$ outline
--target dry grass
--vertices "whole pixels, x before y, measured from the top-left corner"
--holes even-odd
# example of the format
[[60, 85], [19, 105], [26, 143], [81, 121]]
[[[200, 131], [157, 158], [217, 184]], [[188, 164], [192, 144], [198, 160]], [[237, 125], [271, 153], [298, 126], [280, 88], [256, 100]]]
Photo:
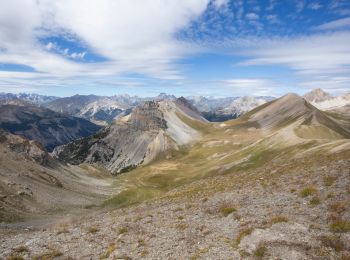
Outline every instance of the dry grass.
[[332, 212], [340, 214], [346, 211], [347, 207], [347, 201], [338, 201], [329, 205], [329, 210]]
[[225, 206], [225, 205], [219, 208], [219, 210], [220, 214], [225, 217], [226, 217], [232, 213], [236, 211], [237, 211], [237, 209], [233, 207]]
[[270, 226], [271, 225], [278, 223], [284, 222], [288, 222], [288, 217], [281, 215], [277, 215], [273, 217], [272, 217], [269, 222]]
[[123, 228], [119, 228], [118, 233], [119, 234], [123, 234], [128, 232], [128, 228], [126, 227], [121, 227]]
[[340, 251], [344, 250], [345, 246], [345, 245], [338, 236], [323, 236], [319, 237], [319, 239], [321, 242], [323, 246], [329, 247], [333, 248], [336, 252], [340, 252]]
[[267, 248], [262, 242], [260, 245], [259, 243], [259, 245], [254, 252], [254, 255], [259, 258], [261, 258], [266, 254]]
[[323, 178], [324, 184], [325, 186], [329, 186], [333, 185], [335, 181], [337, 178], [332, 176], [326, 176]]
[[24, 260], [24, 258], [22, 256], [12, 255], [8, 257], [7, 260]]
[[241, 241], [244, 237], [249, 235], [253, 232], [254, 228], [244, 228], [246, 229], [242, 229], [237, 236], [236, 241], [236, 245], [239, 245]]
[[188, 225], [184, 223], [179, 223], [181, 224], [177, 224], [176, 227], [176, 228], [180, 230], [184, 230], [188, 228]]
[[107, 249], [105, 254], [100, 257], [100, 259], [105, 259], [109, 257], [116, 249], [116, 245], [114, 244], [110, 244], [112, 245], [109, 245]]
[[314, 194], [318, 191], [317, 190], [315, 187], [308, 187], [304, 188], [300, 193], [300, 196], [304, 198]]
[[64, 254], [56, 249], [52, 249], [40, 255], [33, 257], [33, 260], [47, 260], [56, 259], [54, 258], [59, 257], [63, 255]]
[[91, 227], [90, 227], [86, 230], [90, 233], [93, 234], [98, 232], [99, 230], [97, 227], [93, 226]]
[[309, 204], [310, 202], [310, 205], [315, 206], [321, 203], [321, 201], [319, 197], [315, 196], [310, 200]]
[[348, 220], [340, 220], [342, 219], [334, 221], [330, 224], [330, 228], [333, 232], [337, 232], [342, 233], [350, 232], [350, 221]]
[[56, 233], [57, 235], [70, 233], [69, 228], [68, 230], [68, 226], [62, 226]]
[[24, 246], [20, 246], [15, 248], [12, 250], [16, 253], [20, 253], [29, 252], [29, 251], [28, 247]]

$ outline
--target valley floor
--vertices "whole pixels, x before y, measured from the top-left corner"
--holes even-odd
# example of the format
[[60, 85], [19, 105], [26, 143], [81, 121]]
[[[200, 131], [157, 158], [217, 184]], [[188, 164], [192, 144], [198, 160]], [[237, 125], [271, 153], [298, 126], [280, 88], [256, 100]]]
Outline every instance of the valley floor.
[[271, 161], [256, 168], [243, 171], [234, 171], [220, 176], [210, 177], [188, 184], [166, 193], [159, 198], [131, 206], [82, 218], [63, 219], [50, 227], [18, 232], [10, 229], [2, 229], [0, 235], [0, 259], [22, 259], [14, 257], [45, 259], [222, 259], [350, 259], [350, 150], [336, 153], [313, 156], [313, 155], [281, 161]]

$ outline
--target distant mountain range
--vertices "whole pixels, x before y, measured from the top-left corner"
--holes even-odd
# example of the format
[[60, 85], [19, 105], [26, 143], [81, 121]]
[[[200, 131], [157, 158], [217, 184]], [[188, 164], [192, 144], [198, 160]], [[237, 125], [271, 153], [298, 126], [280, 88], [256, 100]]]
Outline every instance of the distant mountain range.
[[48, 96], [31, 93], [21, 93], [17, 94], [9, 93], [0, 93], [0, 101], [8, 101], [19, 100], [26, 101], [33, 104], [40, 105], [45, 103], [50, 102], [59, 98], [59, 97], [52, 96]]
[[[112, 96], [80, 95], [62, 98], [32, 94], [22, 94], [1, 93], [0, 98], [0, 127], [14, 134], [18, 134], [39, 142], [50, 151], [56, 146], [64, 144], [81, 137], [85, 137], [93, 134], [101, 128], [97, 125], [107, 126], [118, 120], [127, 116], [134, 118], [135, 113], [142, 111], [143, 105], [149, 105], [153, 102], [158, 105], [163, 106], [166, 102], [180, 102], [175, 96], [162, 93], [155, 97], [142, 98], [125, 94]], [[191, 96], [180, 100], [186, 100], [186, 105], [209, 121], [224, 121], [236, 118], [267, 102], [275, 99], [267, 96], [256, 97], [250, 96], [221, 98], [197, 96]], [[349, 111], [350, 99], [350, 93], [335, 97], [320, 89], [316, 89], [304, 95], [304, 99], [314, 106], [322, 110], [334, 111], [345, 114]]]
[[315, 89], [308, 93], [304, 95], [304, 98], [309, 102], [318, 108], [322, 110], [334, 110], [339, 109], [342, 107], [350, 104], [350, 92], [346, 94], [339, 96], [333, 96], [326, 92], [321, 89], [317, 88], [319, 89]]
[[[132, 96], [125, 94], [121, 95], [109, 96], [83, 95], [76, 95], [69, 97], [60, 98], [56, 97], [50, 97], [34, 94], [0, 94], [0, 104], [12, 104], [15, 102], [19, 103], [21, 101], [43, 106], [57, 112], [83, 118], [100, 125], [105, 125], [109, 124], [114, 120], [121, 116], [127, 115], [134, 108], [140, 104], [147, 101], [176, 100], [175, 96], [164, 93], [160, 93], [157, 97], [144, 97]], [[272, 97], [228, 97], [222, 98], [198, 96], [190, 96], [185, 98], [209, 121], [223, 121], [235, 118], [263, 103], [275, 99]]]

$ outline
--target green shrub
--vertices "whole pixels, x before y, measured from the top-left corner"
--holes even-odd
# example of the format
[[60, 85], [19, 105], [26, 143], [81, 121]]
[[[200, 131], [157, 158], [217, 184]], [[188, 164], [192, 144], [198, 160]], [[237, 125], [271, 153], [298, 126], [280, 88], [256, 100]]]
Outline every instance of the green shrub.
[[304, 198], [304, 197], [308, 197], [308, 196], [312, 195], [317, 192], [317, 189], [313, 187], [307, 187], [305, 188], [300, 192], [300, 196]]
[[98, 232], [100, 230], [98, 228], [93, 226], [94, 227], [89, 227], [87, 230], [88, 232], [93, 234]]
[[119, 229], [118, 232], [119, 234], [123, 234], [128, 232], [128, 228], [127, 227], [123, 227]]
[[313, 206], [320, 204], [321, 200], [320, 202], [320, 199], [316, 196], [314, 197], [310, 200], [310, 204]]
[[220, 211], [221, 214], [225, 217], [236, 211], [236, 208], [230, 207], [229, 207], [223, 206], [225, 207], [221, 207], [219, 211]]
[[254, 252], [254, 255], [259, 258], [263, 257], [265, 254], [267, 250], [267, 248], [264, 244], [260, 244], [256, 249]]

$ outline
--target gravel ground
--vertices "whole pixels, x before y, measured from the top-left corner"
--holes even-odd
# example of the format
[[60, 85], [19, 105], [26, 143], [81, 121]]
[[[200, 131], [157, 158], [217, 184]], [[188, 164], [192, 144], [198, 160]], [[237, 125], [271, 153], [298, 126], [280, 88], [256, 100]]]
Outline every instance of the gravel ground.
[[0, 230], [0, 258], [22, 257], [28, 259], [86, 259], [257, 259], [350, 259], [350, 213], [349, 209], [350, 195], [350, 160], [341, 156], [328, 162], [310, 162], [303, 167], [294, 168], [287, 165], [277, 169], [273, 163], [246, 173], [251, 179], [243, 179], [234, 173], [199, 181], [170, 192], [162, 198], [126, 208], [113, 210], [103, 213], [97, 213], [89, 217], [63, 218], [48, 227], [31, 230], [13, 230], [9, 228]]

